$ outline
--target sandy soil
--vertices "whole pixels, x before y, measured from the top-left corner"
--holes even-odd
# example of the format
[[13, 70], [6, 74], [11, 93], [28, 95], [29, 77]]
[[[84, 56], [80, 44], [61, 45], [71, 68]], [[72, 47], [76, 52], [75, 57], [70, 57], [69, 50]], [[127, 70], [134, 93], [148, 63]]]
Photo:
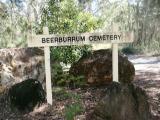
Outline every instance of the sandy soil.
[[136, 71], [135, 81], [133, 83], [138, 86], [144, 88], [148, 96], [149, 101], [151, 106], [152, 113], [155, 117], [155, 120], [160, 120], [160, 56], [153, 57], [145, 56], [129, 56], [129, 60], [133, 63]]

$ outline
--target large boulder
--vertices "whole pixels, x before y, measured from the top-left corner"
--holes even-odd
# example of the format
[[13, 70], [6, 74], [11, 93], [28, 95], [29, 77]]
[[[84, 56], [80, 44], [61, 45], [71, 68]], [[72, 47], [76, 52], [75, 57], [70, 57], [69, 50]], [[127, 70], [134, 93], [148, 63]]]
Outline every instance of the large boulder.
[[112, 83], [108, 88], [106, 94], [106, 95], [97, 105], [92, 113], [88, 116], [87, 120], [151, 120], [151, 113], [145, 92], [140, 88], [138, 88], [134, 86], [131, 84], [126, 85], [128, 84], [123, 85], [118, 83]]
[[33, 109], [37, 104], [39, 105], [44, 102], [45, 102], [45, 92], [42, 87], [41, 83], [37, 80], [31, 79], [27, 79], [29, 80], [26, 80], [20, 83], [14, 85], [10, 88], [8, 93], [10, 100], [12, 106], [16, 107], [20, 110], [24, 110], [28, 109], [29, 110], [33, 110]]
[[[78, 61], [72, 64], [70, 69], [69, 73], [75, 76], [79, 76], [80, 75], [84, 76], [88, 83], [93, 84], [107, 84], [111, 82], [112, 80], [112, 51], [108, 49], [106, 50], [101, 50], [95, 51], [87, 55], [82, 56]], [[128, 58], [123, 55], [119, 53], [118, 60], [119, 58], [119, 81], [123, 83], [129, 83], [134, 79], [135, 73], [135, 69], [133, 65], [128, 59]]]
[[[14, 84], [21, 82], [29, 78], [38, 80], [42, 83], [45, 83], [44, 79], [45, 77], [44, 60], [44, 54], [43, 49], [39, 48], [12, 48], [10, 49], [0, 49], [0, 84], [5, 87], [10, 87]], [[45, 87], [45, 84], [43, 84], [43, 87]]]

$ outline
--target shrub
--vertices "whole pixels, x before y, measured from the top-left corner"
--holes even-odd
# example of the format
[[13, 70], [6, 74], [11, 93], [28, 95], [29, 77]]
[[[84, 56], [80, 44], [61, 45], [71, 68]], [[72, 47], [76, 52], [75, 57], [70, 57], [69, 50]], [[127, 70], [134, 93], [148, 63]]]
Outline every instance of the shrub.
[[84, 76], [80, 76], [76, 77], [72, 75], [71, 75], [68, 73], [63, 72], [62, 67], [60, 64], [53, 64], [52, 67], [53, 71], [52, 74], [52, 78], [54, 85], [61, 86], [75, 87], [73, 88], [79, 87], [85, 85], [86, 82], [85, 81]]
[[136, 54], [139, 52], [138, 49], [134, 48], [136, 47], [131, 46], [127, 46], [127, 47], [122, 48], [121, 52], [128, 55], [131, 54], [131, 55]]

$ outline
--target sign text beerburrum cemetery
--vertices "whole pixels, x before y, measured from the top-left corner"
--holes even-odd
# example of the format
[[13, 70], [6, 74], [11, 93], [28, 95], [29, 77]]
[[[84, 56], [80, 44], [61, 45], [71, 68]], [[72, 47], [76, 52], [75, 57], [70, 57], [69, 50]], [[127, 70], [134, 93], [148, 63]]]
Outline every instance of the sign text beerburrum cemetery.
[[133, 39], [130, 38], [132, 38], [132, 34], [128, 32], [124, 32], [126, 33], [87, 33], [81, 34], [63, 35], [36, 35], [31, 37], [33, 38], [29, 39], [28, 44], [31, 47], [36, 47], [53, 46], [57, 46], [74, 45], [85, 45], [101, 43], [101, 44], [106, 43], [121, 43], [132, 42]]
[[52, 104], [52, 97], [51, 78], [50, 59], [50, 51], [49, 46], [60, 46], [79, 45], [86, 45], [97, 44], [101, 44], [112, 43], [112, 66], [113, 70], [112, 71], [113, 81], [117, 81], [118, 83], [118, 44], [121, 43], [126, 43], [133, 42], [133, 32], [119, 32], [115, 30], [113, 31], [115, 32], [105, 33], [86, 33], [80, 34], [62, 35], [49, 35], [49, 32], [47, 27], [44, 27], [43, 30], [44, 35], [33, 35], [29, 36], [28, 42], [28, 46], [31, 47], [44, 47], [45, 57], [45, 62], [46, 80], [46, 84], [47, 98], [47, 102], [50, 104]]

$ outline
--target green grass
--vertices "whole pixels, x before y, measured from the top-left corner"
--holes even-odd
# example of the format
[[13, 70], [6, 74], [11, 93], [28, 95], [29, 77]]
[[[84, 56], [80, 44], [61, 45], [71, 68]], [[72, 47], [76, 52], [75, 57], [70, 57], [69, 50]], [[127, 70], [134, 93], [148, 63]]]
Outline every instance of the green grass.
[[68, 104], [65, 106], [64, 117], [65, 115], [65, 120], [74, 120], [74, 117], [79, 114], [83, 112], [84, 110], [83, 106], [82, 108], [81, 99], [81, 95], [74, 93], [71, 92], [66, 90], [65, 88], [61, 87], [54, 87], [53, 90], [53, 94], [57, 100], [63, 101], [64, 99], [64, 101], [67, 100], [68, 102], [68, 100], [73, 104]]
[[67, 91], [66, 90], [65, 88], [61, 87], [54, 87], [53, 90], [53, 95], [56, 96], [56, 99], [61, 100], [72, 99], [76, 101], [79, 101], [81, 97], [81, 96], [75, 93], [71, 93]]
[[66, 107], [65, 110], [65, 119], [68, 120], [74, 120], [74, 117], [84, 111], [82, 106], [78, 101], [77, 103], [73, 103], [73, 104]]

